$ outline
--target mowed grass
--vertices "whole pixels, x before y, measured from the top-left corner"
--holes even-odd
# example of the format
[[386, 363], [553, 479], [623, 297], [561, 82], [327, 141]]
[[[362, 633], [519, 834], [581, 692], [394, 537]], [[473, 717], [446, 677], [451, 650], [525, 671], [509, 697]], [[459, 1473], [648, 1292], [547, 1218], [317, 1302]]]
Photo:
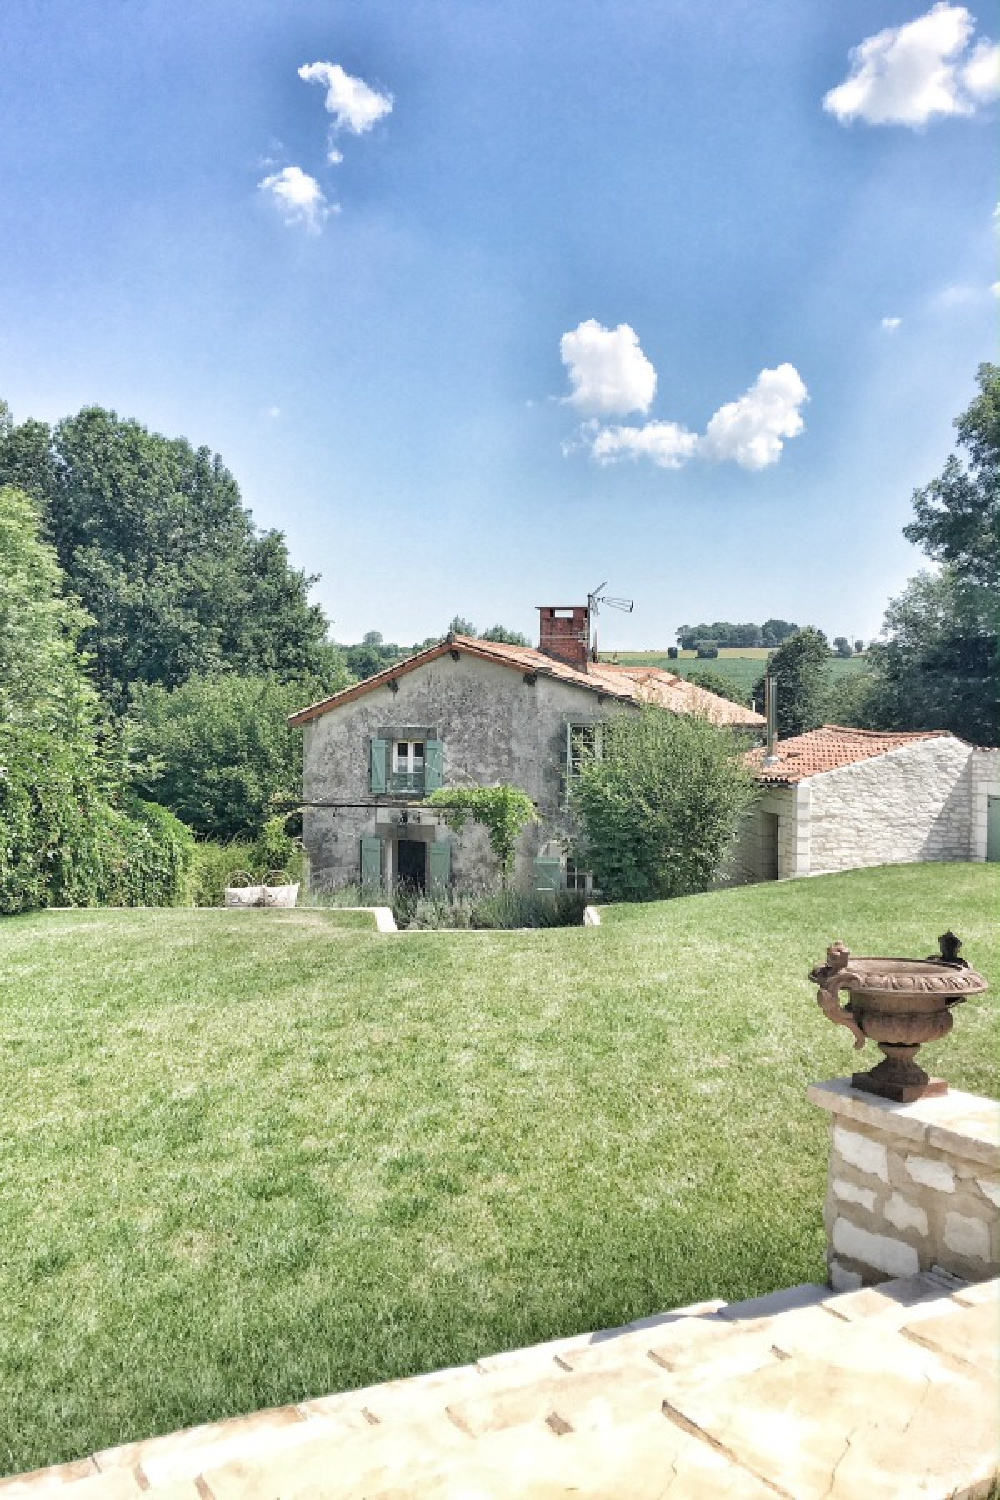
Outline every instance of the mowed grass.
[[[763, 674], [767, 658], [772, 654], [767, 648], [720, 648], [717, 658], [699, 659], [694, 651], [684, 652], [674, 659], [669, 658], [665, 651], [635, 653], [621, 652], [601, 657], [628, 666], [657, 666], [686, 678], [692, 670], [710, 669], [731, 680], [734, 685], [749, 696], [754, 684]], [[831, 680], [835, 684], [846, 675], [865, 670], [865, 656], [846, 658], [831, 656], [828, 664]]]
[[[848, 1032], [823, 1020], [805, 974], [837, 937], [857, 952], [928, 954], [948, 926], [965, 938], [967, 956], [1000, 985], [996, 866], [910, 866], [730, 891], [651, 906], [607, 909], [602, 928], [506, 933], [419, 933], [388, 937], [340, 927], [331, 912], [86, 911], [7, 919], [0, 925], [0, 1033], [4, 1086], [0, 1208], [0, 1470], [19, 1471], [179, 1426], [453, 1363], [573, 1331], [599, 1328], [711, 1295], [731, 1300], [825, 1275], [823, 1223], [828, 1119], [804, 1100], [807, 1082], [849, 1072], [857, 1062]], [[955, 1086], [996, 1095], [995, 994], [959, 1007], [954, 1036], [925, 1052]]]

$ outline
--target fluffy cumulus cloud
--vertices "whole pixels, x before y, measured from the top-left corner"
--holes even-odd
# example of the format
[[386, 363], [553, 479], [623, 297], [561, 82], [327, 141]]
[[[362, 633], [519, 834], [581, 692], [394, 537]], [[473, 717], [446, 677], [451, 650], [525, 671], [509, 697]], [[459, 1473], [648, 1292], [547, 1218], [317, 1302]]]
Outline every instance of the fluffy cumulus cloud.
[[822, 105], [843, 124], [859, 119], [871, 124], [899, 124], [917, 128], [937, 116], [971, 115], [978, 105], [1000, 96], [1000, 48], [983, 38], [971, 45], [975, 21], [966, 7], [941, 0], [925, 14], [901, 26], [887, 28], [866, 39], [851, 52], [849, 77], [825, 95]]
[[788, 362], [773, 369], [764, 369], [746, 393], [737, 400], [721, 407], [711, 418], [699, 447], [706, 456], [719, 460], [731, 460], [746, 468], [759, 470], [778, 462], [785, 440], [797, 436], [805, 426], [799, 409], [808, 398], [807, 389], [795, 367]]
[[636, 460], [642, 457], [650, 459], [656, 466], [669, 469], [678, 469], [698, 452], [699, 442], [698, 436], [679, 425], [668, 421], [652, 421], [640, 427], [624, 426], [610, 426], [596, 429], [589, 446], [593, 457], [601, 464], [610, 464], [625, 458]]
[[611, 331], [592, 319], [563, 335], [560, 347], [573, 391], [564, 400], [588, 415], [573, 440], [562, 445], [567, 456], [583, 448], [601, 465], [644, 459], [663, 469], [678, 469], [697, 456], [718, 461], [730, 461], [756, 471], [778, 462], [786, 439], [798, 436], [804, 426], [800, 408], [808, 398], [806, 387], [794, 366], [787, 363], [762, 371], [745, 395], [714, 412], [702, 436], [673, 421], [654, 419], [638, 425], [602, 423], [598, 418], [633, 411], [646, 412], [653, 401], [657, 379], [655, 368], [642, 352], [636, 332], [626, 323]]
[[886, 316], [881, 319], [880, 325], [882, 329], [889, 332], [893, 332], [901, 326], [901, 318], [894, 316]]
[[[298, 76], [306, 82], [320, 84], [326, 89], [325, 108], [333, 118], [333, 131], [345, 130], [356, 135], [365, 133], [392, 111], [393, 101], [391, 94], [383, 94], [372, 88], [361, 79], [350, 75], [338, 64], [318, 61], [298, 68]], [[340, 161], [340, 154], [331, 146], [330, 161]]]
[[314, 233], [318, 233], [328, 215], [338, 209], [328, 202], [317, 180], [293, 164], [266, 177], [258, 184], [259, 190], [277, 207], [287, 225], [301, 226]]
[[566, 400], [584, 414], [603, 416], [647, 411], [655, 394], [657, 378], [655, 368], [643, 353], [635, 330], [625, 323], [610, 330], [591, 318], [563, 335], [560, 344], [561, 357], [568, 371], [572, 394]]

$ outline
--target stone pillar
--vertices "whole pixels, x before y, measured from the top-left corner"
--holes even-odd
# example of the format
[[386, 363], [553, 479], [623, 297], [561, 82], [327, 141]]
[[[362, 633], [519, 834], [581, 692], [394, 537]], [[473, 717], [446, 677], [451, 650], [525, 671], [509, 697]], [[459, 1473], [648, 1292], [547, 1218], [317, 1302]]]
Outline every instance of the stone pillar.
[[846, 1078], [810, 1085], [807, 1098], [831, 1115], [831, 1154], [824, 1216], [830, 1284], [841, 1291], [939, 1267], [970, 1281], [1000, 1276], [1000, 1106], [995, 1101], [953, 1090], [942, 1096], [899, 1104], [854, 1090]]

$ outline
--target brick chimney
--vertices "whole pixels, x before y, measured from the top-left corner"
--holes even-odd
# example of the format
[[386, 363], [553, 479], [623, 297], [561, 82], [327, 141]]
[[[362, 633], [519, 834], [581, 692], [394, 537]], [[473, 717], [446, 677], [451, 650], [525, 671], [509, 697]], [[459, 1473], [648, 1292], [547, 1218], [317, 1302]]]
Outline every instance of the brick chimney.
[[590, 634], [589, 608], [585, 605], [566, 607], [540, 606], [539, 651], [586, 672], [589, 656]]

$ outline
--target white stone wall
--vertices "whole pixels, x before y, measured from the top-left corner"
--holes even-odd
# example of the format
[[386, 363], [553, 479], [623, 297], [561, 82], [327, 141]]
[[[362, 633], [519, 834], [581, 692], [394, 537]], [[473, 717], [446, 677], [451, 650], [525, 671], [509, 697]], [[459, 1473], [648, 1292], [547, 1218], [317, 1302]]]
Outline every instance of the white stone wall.
[[[795, 873], [820, 873], [892, 863], [974, 859], [973, 793], [979, 782], [973, 775], [974, 750], [951, 736], [918, 742], [857, 764], [809, 777], [809, 866]], [[979, 794], [982, 805], [982, 846], [985, 851], [985, 791]]]
[[983, 861], [986, 857], [987, 833], [987, 803], [989, 797], [1000, 796], [1000, 749], [977, 749], [972, 751], [971, 764], [971, 846], [969, 858], [976, 861]]
[[824, 1218], [827, 1234], [830, 1284], [839, 1290], [940, 1267], [971, 1281], [1000, 1275], [1000, 1107], [993, 1101], [957, 1092], [900, 1106], [857, 1091], [844, 1079], [809, 1087], [809, 1099], [831, 1113], [831, 1154]]

